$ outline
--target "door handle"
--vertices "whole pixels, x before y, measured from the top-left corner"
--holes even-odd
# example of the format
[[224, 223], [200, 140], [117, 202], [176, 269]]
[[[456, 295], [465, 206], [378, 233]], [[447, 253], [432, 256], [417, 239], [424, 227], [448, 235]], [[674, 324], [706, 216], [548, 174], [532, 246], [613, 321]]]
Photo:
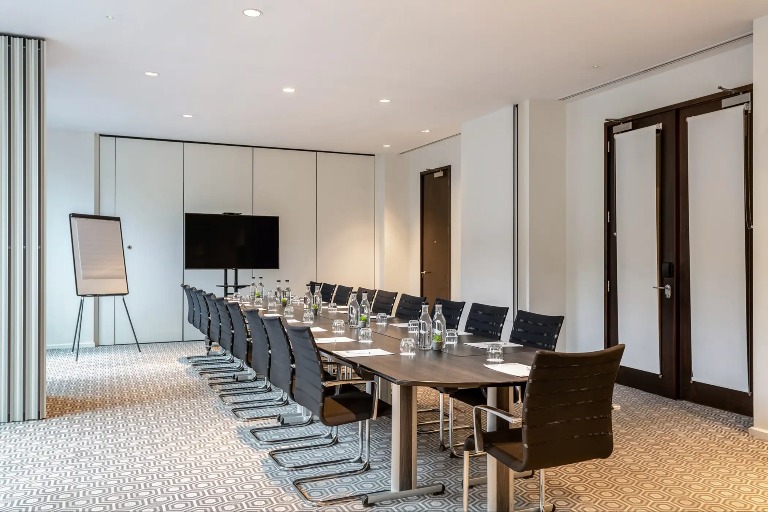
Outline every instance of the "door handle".
[[421, 271], [420, 273], [422, 276], [427, 274], [431, 274], [431, 272], [429, 271]]
[[671, 285], [668, 284], [664, 286], [653, 286], [654, 289], [660, 290], [664, 290], [665, 296], [668, 299], [670, 299], [672, 295], [672, 289]]

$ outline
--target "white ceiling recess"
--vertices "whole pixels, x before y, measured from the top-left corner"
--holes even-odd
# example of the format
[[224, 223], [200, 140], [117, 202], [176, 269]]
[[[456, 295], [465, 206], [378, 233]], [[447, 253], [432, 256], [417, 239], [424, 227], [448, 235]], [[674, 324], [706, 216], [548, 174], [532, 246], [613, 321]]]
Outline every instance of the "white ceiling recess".
[[[325, 0], [321, 1], [249, 0], [0, 0], [0, 32], [41, 37], [48, 39], [48, 121], [50, 127], [135, 136], [356, 152], [399, 152], [458, 133], [462, 122], [520, 100], [558, 98], [752, 31], [752, 20], [768, 13], [768, 0], [481, 0]], [[260, 17], [246, 17], [242, 11], [251, 8], [263, 11]]]

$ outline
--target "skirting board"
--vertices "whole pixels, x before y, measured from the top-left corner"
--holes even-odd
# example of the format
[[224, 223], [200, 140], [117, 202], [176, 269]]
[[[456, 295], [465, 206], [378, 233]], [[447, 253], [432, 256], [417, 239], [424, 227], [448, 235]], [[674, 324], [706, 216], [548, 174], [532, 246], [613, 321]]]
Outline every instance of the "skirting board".
[[[46, 350], [72, 349], [71, 341], [69, 344], [52, 344], [46, 346]], [[81, 342], [80, 348], [94, 348], [95, 346], [93, 342]]]
[[768, 441], [768, 430], [755, 427], [750, 427], [748, 430], [751, 437], [762, 440]]

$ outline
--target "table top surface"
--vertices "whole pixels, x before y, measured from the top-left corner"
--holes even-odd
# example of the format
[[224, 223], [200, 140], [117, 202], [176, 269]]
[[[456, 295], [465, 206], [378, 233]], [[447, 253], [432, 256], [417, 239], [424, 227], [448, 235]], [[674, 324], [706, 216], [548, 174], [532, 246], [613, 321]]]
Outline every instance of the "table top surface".
[[[318, 350], [325, 356], [378, 376], [397, 385], [440, 387], [474, 387], [511, 385], [526, 381], [527, 377], [517, 377], [486, 367], [486, 349], [467, 346], [467, 342], [498, 341], [473, 335], [461, 335], [457, 344], [442, 351], [417, 350], [415, 355], [400, 355], [400, 341], [407, 336], [407, 328], [396, 327], [390, 324], [406, 322], [392, 317], [386, 325], [371, 324], [373, 342], [363, 343], [358, 342], [358, 329], [350, 329], [347, 325], [344, 333], [332, 333], [332, 323], [334, 319], [348, 320], [346, 311], [330, 313], [323, 308], [311, 324], [301, 322], [303, 311], [302, 306], [296, 306], [294, 322], [284, 321], [286, 326], [320, 327], [326, 331], [312, 333], [318, 343]], [[505, 347], [503, 353], [504, 362], [531, 365], [536, 351], [530, 347]], [[336, 354], [337, 351], [366, 350], [379, 349], [392, 353], [385, 355], [352, 357]], [[323, 338], [344, 336], [355, 341], [335, 343], [322, 343]], [[262, 311], [262, 314], [282, 314], [282, 307], [278, 307], [278, 311]], [[245, 304], [244, 309], [254, 309]]]

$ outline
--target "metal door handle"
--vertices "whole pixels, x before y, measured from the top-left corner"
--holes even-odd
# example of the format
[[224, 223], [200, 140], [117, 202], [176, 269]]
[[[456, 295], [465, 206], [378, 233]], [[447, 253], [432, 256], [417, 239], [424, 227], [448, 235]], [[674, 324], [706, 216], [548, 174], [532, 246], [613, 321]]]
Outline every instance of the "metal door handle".
[[423, 275], [427, 274], [431, 274], [431, 272], [429, 271], [421, 271], [420, 274]]
[[671, 298], [672, 294], [672, 289], [671, 285], [668, 284], [664, 286], [653, 286], [654, 289], [663, 290], [664, 290], [665, 294], [665, 296], [667, 299]]

